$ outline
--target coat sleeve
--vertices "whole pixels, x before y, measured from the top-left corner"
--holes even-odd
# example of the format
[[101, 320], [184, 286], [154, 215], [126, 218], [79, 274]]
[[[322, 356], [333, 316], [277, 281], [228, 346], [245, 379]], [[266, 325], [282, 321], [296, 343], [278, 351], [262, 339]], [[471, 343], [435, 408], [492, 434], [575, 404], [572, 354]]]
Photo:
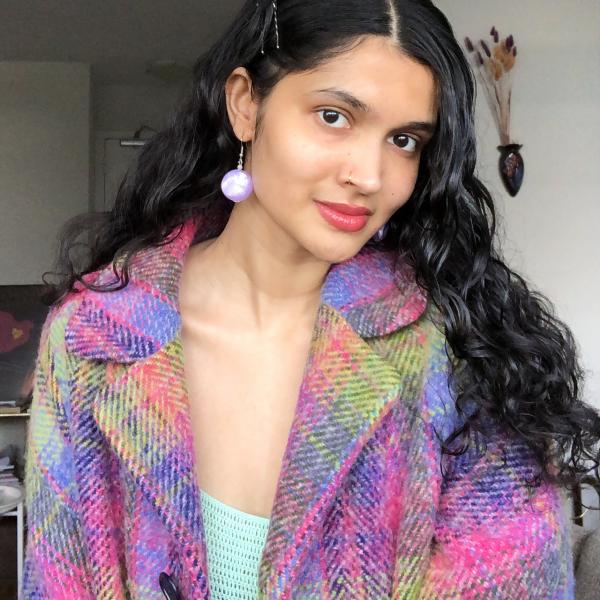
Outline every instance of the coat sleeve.
[[70, 358], [65, 349], [65, 324], [68, 316], [64, 310], [51, 310], [42, 331], [37, 360], [25, 465], [25, 490], [28, 527], [23, 582], [23, 598], [60, 600], [77, 598], [85, 600], [94, 598], [86, 563], [86, 549], [78, 511], [78, 491], [75, 477], [69, 427], [69, 409], [70, 389], [73, 383], [73, 370]]
[[438, 500], [430, 558], [420, 597], [430, 599], [565, 599], [574, 597], [570, 530], [562, 495], [556, 487], [547, 482], [534, 482], [540, 470], [528, 446], [498, 426], [490, 426], [485, 437], [485, 444], [478, 449], [472, 443], [463, 455], [442, 457], [437, 433], [444, 439], [459, 423], [453, 398], [448, 386], [449, 362], [444, 348], [440, 346], [427, 380], [425, 394], [433, 447], [437, 448], [439, 467], [444, 459], [443, 477], [438, 467]]

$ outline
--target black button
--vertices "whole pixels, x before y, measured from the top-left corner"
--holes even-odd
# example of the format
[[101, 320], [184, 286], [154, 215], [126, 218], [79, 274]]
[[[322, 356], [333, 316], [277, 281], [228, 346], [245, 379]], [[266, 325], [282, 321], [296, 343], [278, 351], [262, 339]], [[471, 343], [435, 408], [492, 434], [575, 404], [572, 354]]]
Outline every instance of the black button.
[[177, 587], [173, 581], [170, 575], [166, 574], [165, 572], [161, 572], [159, 576], [159, 583], [162, 591], [164, 595], [167, 600], [181, 600]]

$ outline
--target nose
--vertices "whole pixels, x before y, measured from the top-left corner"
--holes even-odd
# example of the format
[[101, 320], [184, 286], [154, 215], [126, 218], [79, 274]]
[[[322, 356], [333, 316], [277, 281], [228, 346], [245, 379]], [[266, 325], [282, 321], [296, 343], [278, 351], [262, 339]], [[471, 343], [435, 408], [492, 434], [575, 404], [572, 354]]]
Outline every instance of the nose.
[[173, 581], [170, 575], [162, 571], [159, 576], [159, 583], [166, 600], [181, 600], [177, 587]]
[[347, 185], [351, 184], [364, 194], [374, 194], [381, 190], [382, 184], [382, 166], [381, 149], [372, 145], [366, 144], [362, 147], [360, 152], [354, 152], [348, 157], [350, 158], [340, 170], [339, 180], [342, 185]]

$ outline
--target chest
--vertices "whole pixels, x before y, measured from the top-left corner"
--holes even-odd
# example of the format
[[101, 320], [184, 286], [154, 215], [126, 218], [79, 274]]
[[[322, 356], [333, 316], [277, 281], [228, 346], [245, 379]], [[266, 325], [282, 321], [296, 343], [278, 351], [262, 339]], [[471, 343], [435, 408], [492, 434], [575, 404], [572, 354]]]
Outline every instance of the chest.
[[209, 331], [197, 329], [183, 332], [184, 369], [189, 402], [197, 483], [202, 490], [221, 501], [242, 511], [265, 517], [270, 517], [283, 457], [294, 415], [310, 345], [310, 331], [287, 339], [238, 333], [234, 337], [213, 335]]
[[[292, 588], [298, 597], [326, 597], [334, 593], [368, 596], [368, 583], [347, 580], [345, 589], [339, 587], [339, 565], [356, 560], [358, 539], [363, 557], [376, 557], [372, 568], [381, 570], [382, 596], [390, 590], [399, 540], [428, 529], [415, 521], [412, 509], [404, 519], [404, 510], [419, 501], [419, 514], [430, 515], [434, 503], [425, 497], [435, 486], [421, 485], [428, 477], [429, 462], [424, 459], [424, 423], [416, 404], [423, 397], [421, 371], [420, 334], [395, 342], [390, 338], [368, 345], [327, 305], [319, 313], [312, 342], [306, 336], [257, 339], [237, 332], [226, 335], [201, 327], [190, 336], [183, 317], [182, 335], [150, 358], [130, 366], [117, 365], [104, 375], [109, 387], [100, 395], [93, 391], [93, 410], [98, 429], [98, 441], [90, 440], [89, 419], [84, 411], [73, 411], [71, 428], [82, 433], [78, 448], [111, 445], [122, 473], [106, 472], [106, 482], [122, 481], [116, 501], [111, 495], [114, 485], [97, 486], [98, 469], [90, 469], [89, 459], [76, 461], [89, 479], [82, 489], [92, 490], [89, 523], [96, 523], [95, 514], [115, 515], [115, 524], [128, 534], [123, 547], [132, 549], [140, 571], [156, 582], [156, 574], [174, 562], [173, 539], [177, 539], [177, 563], [173, 576], [187, 597], [203, 597], [206, 568], [199, 507], [194, 482], [219, 499], [249, 513], [271, 517], [270, 533], [263, 554], [261, 584], [265, 597], [290, 595]], [[410, 365], [410, 376], [399, 372], [397, 365]], [[400, 566], [401, 572], [415, 572], [413, 563]], [[356, 572], [371, 572], [371, 566], [361, 565]], [[406, 555], [412, 562], [415, 550], [414, 545]], [[279, 482], [277, 501], [273, 507], [274, 493]], [[147, 591], [131, 597], [148, 598]], [[122, 499], [122, 509], [112, 510]], [[117, 547], [111, 556], [123, 554]]]

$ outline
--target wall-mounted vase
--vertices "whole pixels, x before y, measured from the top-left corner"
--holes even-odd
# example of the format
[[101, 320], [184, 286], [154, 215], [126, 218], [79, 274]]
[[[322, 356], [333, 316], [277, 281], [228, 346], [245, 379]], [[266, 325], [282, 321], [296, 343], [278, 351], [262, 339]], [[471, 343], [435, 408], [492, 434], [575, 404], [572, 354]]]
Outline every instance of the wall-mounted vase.
[[500, 152], [499, 167], [501, 177], [505, 187], [509, 194], [514, 197], [518, 192], [522, 184], [524, 175], [524, 163], [520, 151], [522, 145], [516, 144], [499, 145], [498, 148]]

